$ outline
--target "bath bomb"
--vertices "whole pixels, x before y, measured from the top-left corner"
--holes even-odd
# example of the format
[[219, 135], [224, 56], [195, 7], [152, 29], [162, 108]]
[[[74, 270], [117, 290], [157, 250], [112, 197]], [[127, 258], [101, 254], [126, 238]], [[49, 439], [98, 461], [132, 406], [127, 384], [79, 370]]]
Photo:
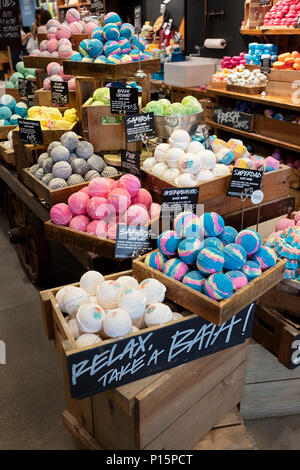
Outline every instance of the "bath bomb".
[[90, 182], [93, 178], [100, 177], [100, 175], [97, 171], [93, 170], [89, 170], [84, 176], [84, 180], [87, 182]]
[[216, 177], [221, 177], [230, 175], [230, 170], [226, 165], [222, 164], [216, 164], [216, 165], [212, 171], [213, 175]]
[[271, 171], [278, 170], [280, 165], [279, 161], [278, 161], [274, 158], [270, 156], [266, 158], [265, 157], [264, 164], [265, 172], [269, 172]]
[[37, 179], [42, 180], [42, 179], [44, 175], [44, 170], [41, 168], [39, 168], [35, 173], [35, 175], [34, 175]]
[[230, 243], [235, 243], [236, 235], [237, 237], [238, 233], [236, 229], [230, 226], [225, 226], [223, 232], [219, 235], [219, 239], [226, 245]]
[[11, 119], [12, 113], [10, 108], [6, 106], [2, 106], [0, 109], [0, 119], [7, 120]]
[[70, 28], [72, 35], [75, 34], [83, 34], [84, 28], [80, 22], [79, 21], [75, 21], [70, 24]]
[[[41, 56], [42, 52], [46, 52], [45, 51], [41, 51], [38, 49], [36, 49], [30, 52], [30, 56]], [[10, 81], [9, 83], [11, 83]]]
[[102, 53], [103, 49], [103, 45], [101, 41], [97, 39], [92, 39], [88, 41], [87, 49], [88, 55], [93, 58], [97, 57], [98, 56]]
[[68, 186], [65, 180], [61, 178], [56, 178], [52, 177], [54, 178], [49, 182], [49, 188], [52, 190], [61, 189]]
[[111, 178], [117, 176], [118, 176], [119, 173], [117, 169], [111, 166], [106, 166], [101, 173], [101, 176], [107, 178]]
[[164, 163], [160, 162], [162, 163], [157, 163], [153, 166], [151, 170], [152, 174], [158, 177], [163, 177], [163, 176], [165, 172], [168, 168], [168, 166]]
[[69, 223], [69, 227], [75, 230], [86, 232], [87, 228], [88, 225], [90, 221], [88, 217], [84, 215], [77, 215], [73, 217]]
[[156, 159], [154, 157], [150, 157], [145, 160], [144, 160], [143, 164], [143, 168], [144, 170], [148, 170], [148, 171], [152, 169], [152, 168], [156, 163]]
[[201, 152], [203, 150], [205, 150], [205, 148], [202, 143], [195, 141], [194, 141], [190, 143], [188, 147], [187, 152], [197, 154]]
[[70, 289], [72, 289], [73, 286], [66, 286], [62, 288], [56, 293], [55, 297], [57, 304], [62, 312], [65, 312], [64, 307], [63, 301], [63, 297], [66, 291]]
[[74, 8], [69, 8], [71, 9], [67, 10], [65, 18], [66, 20], [69, 24], [80, 20], [80, 14], [78, 10]]
[[202, 214], [199, 218], [200, 223], [204, 229], [204, 233], [205, 237], [218, 236], [222, 234], [224, 230], [225, 224], [224, 219], [218, 214], [214, 212], [209, 212]]
[[175, 179], [175, 185], [178, 187], [192, 187], [197, 185], [197, 182], [194, 176], [188, 173], [184, 173]]
[[224, 263], [224, 268], [227, 270], [238, 270], [242, 269], [247, 260], [247, 254], [243, 247], [240, 245], [235, 243], [231, 243], [227, 245], [223, 249], [222, 253], [224, 257], [225, 262]]
[[203, 169], [200, 169], [199, 173], [196, 175], [195, 176], [196, 182], [199, 183], [206, 181], [207, 181], [211, 180], [215, 178], [215, 176], [212, 171]]
[[[180, 159], [185, 158], [185, 151], [180, 148], [171, 148], [166, 151], [164, 158], [169, 167], [174, 168], [178, 168], [178, 166]], [[153, 169], [152, 167], [152, 171], [153, 173]]]
[[134, 28], [131, 24], [127, 23], [123, 23], [120, 29], [120, 32], [121, 36], [131, 41], [135, 33], [135, 29]]
[[77, 340], [76, 338], [76, 344], [78, 348], [82, 348], [94, 345], [96, 345], [102, 342], [101, 338], [98, 336], [94, 334], [81, 334]]
[[57, 141], [54, 141], [52, 142], [48, 145], [47, 152], [50, 157], [51, 152], [54, 148], [62, 145], [61, 142]]
[[240, 271], [235, 270], [231, 271], [228, 271], [226, 274], [231, 280], [233, 284], [234, 290], [235, 291], [239, 290], [239, 289], [244, 287], [248, 284], [248, 280], [246, 276]]
[[252, 255], [251, 261], [253, 261], [259, 264], [261, 268], [262, 272], [269, 268], [274, 266], [276, 264], [277, 258], [275, 251], [269, 247], [265, 246], [261, 246], [257, 251], [253, 257]]
[[119, 44], [115, 41], [109, 41], [105, 44], [104, 49], [104, 53], [106, 57], [109, 57], [111, 55], [120, 55], [121, 53], [121, 49]]
[[85, 23], [84, 29], [84, 33], [90, 35], [98, 26], [99, 25], [94, 22], [91, 21], [86, 24]]
[[118, 41], [120, 37], [120, 31], [117, 25], [116, 25], [112, 23], [107, 23], [104, 27], [103, 31], [105, 40], [108, 41], [112, 40], [114, 41]]
[[45, 174], [41, 181], [41, 182], [47, 186], [48, 186], [50, 182], [53, 178], [53, 177], [52, 173], [47, 173], [49, 174]]
[[204, 284], [206, 280], [200, 273], [199, 271], [191, 271], [186, 274], [182, 280], [182, 283], [191, 288], [197, 291], [202, 291]]
[[105, 163], [102, 157], [95, 154], [93, 154], [87, 161], [87, 162], [89, 169], [89, 170], [93, 170], [98, 172], [101, 173], [105, 167]]
[[154, 151], [154, 157], [157, 162], [164, 162], [166, 158], [167, 151], [170, 150], [170, 145], [165, 143], [164, 143], [157, 145], [157, 146]]
[[260, 264], [253, 261], [247, 261], [244, 266], [243, 265], [242, 271], [245, 275], [247, 277], [248, 281], [250, 281], [259, 276], [262, 274], [262, 270], [261, 269]]
[[126, 38], [120, 37], [118, 41], [118, 43], [121, 49], [122, 57], [123, 59], [123, 55], [127, 55], [130, 51], [131, 53], [131, 47], [130, 43]]
[[92, 198], [88, 200], [86, 207], [87, 214], [93, 219], [98, 220], [102, 220], [104, 217], [104, 212], [102, 207], [103, 205], [107, 205], [107, 199], [103, 197], [92, 197]]
[[198, 255], [196, 263], [198, 269], [201, 273], [206, 275], [221, 272], [223, 269], [225, 260], [222, 251], [214, 248], [208, 247], [204, 247]]
[[145, 322], [148, 327], [166, 323], [173, 320], [173, 314], [171, 308], [166, 305], [162, 303], [158, 302], [154, 302], [149, 305], [148, 306], [145, 312]]
[[127, 211], [131, 203], [131, 197], [128, 191], [124, 189], [120, 188], [118, 188], [110, 191], [108, 195], [108, 203], [114, 206], [116, 212], [122, 214]]
[[181, 281], [185, 275], [186, 275], [189, 270], [189, 267], [183, 262], [178, 259], [174, 258], [169, 260], [164, 264], [163, 271], [163, 273], [169, 277], [176, 280]]
[[141, 226], [145, 226], [147, 225], [149, 221], [149, 217], [148, 212], [146, 207], [143, 207], [139, 205], [133, 204], [135, 205], [130, 206], [124, 215], [124, 222], [128, 225]]
[[149, 266], [161, 272], [162, 272], [165, 262], [169, 259], [162, 254], [163, 253], [157, 252], [152, 252], [146, 256], [145, 261], [144, 260], [145, 265]]
[[135, 204], [139, 204], [143, 205], [148, 211], [150, 209], [152, 202], [152, 197], [150, 193], [146, 189], [142, 188], [141, 188], [137, 194], [137, 195], [132, 198], [132, 203]]
[[81, 41], [79, 45], [79, 52], [83, 57], [84, 55], [84, 57], [88, 55], [87, 48], [89, 41], [89, 39], [85, 39]]
[[108, 227], [107, 223], [103, 220], [94, 220], [88, 224], [87, 229], [87, 233], [89, 233], [97, 236], [101, 238], [105, 238], [105, 240], [108, 236]]
[[159, 236], [157, 243], [158, 248], [161, 253], [166, 256], [173, 256], [176, 254], [181, 238], [176, 231], [169, 230], [164, 232]]
[[105, 315], [103, 319], [103, 333], [109, 338], [115, 338], [124, 336], [128, 334], [132, 331], [132, 322], [129, 314], [124, 310], [120, 308], [116, 308], [108, 311]]
[[226, 147], [221, 149], [216, 153], [216, 157], [217, 161], [219, 164], [230, 165], [234, 160], [234, 155], [233, 151]]
[[67, 226], [72, 218], [72, 214], [67, 204], [63, 203], [58, 203], [52, 207], [50, 211], [50, 215], [51, 219], [54, 224], [59, 225]]
[[63, 81], [63, 80], [61, 76], [56, 74], [54, 76], [53, 74], [50, 78], [50, 85], [51, 87], [51, 82], [54, 81], [64, 82]]
[[113, 12], [110, 12], [106, 14], [104, 18], [104, 25], [111, 24], [111, 23], [116, 25], [119, 27], [120, 27], [122, 22], [120, 17], [117, 13]]
[[86, 141], [80, 141], [77, 146], [75, 152], [78, 157], [83, 158], [86, 160], [90, 158], [94, 153], [94, 148], [92, 144]]
[[70, 286], [65, 292], [62, 298], [62, 303], [64, 308], [64, 312], [67, 313], [72, 316], [76, 314], [78, 310], [81, 305], [85, 305], [90, 303], [89, 295], [86, 291], [81, 288], [73, 286]]
[[76, 319], [79, 329], [81, 333], [99, 333], [102, 328], [102, 324], [104, 316], [105, 316], [105, 312], [98, 304], [89, 304], [85, 305], [81, 305], [78, 310], [76, 315]]
[[69, 178], [69, 177], [72, 173], [72, 169], [70, 164], [68, 162], [64, 161], [58, 161], [58, 162], [54, 164], [52, 169], [53, 177], [56, 178], [60, 178], [65, 180]]
[[209, 170], [213, 170], [216, 164], [216, 157], [214, 153], [210, 150], [202, 150], [198, 155], [200, 156], [201, 160], [201, 168], [204, 169]]
[[140, 287], [146, 297], [146, 301], [147, 305], [148, 305], [154, 302], [163, 302], [165, 298], [166, 288], [161, 282], [155, 279], [148, 278], [150, 279], [145, 279], [140, 283]]
[[118, 284], [122, 285], [123, 291], [130, 289], [135, 290], [139, 290], [141, 289], [139, 284], [137, 280], [133, 277], [131, 276], [120, 276], [117, 280]]
[[180, 238], [192, 238], [196, 237], [199, 238], [203, 238], [203, 231], [200, 224], [199, 219], [196, 214], [194, 214], [191, 212], [182, 212], [176, 216], [174, 222], [174, 226], [175, 230]]
[[88, 166], [87, 161], [81, 158], [73, 158], [71, 164], [72, 171], [76, 174], [83, 176], [88, 172]]
[[194, 175], [198, 173], [201, 167], [201, 159], [199, 155], [200, 154], [189, 153], [185, 153], [185, 155], [181, 157], [180, 158], [178, 162], [178, 166], [181, 171], [185, 173], [189, 173]]
[[167, 169], [163, 175], [163, 179], [166, 180], [171, 183], [175, 183], [176, 178], [178, 178], [179, 177], [181, 173], [179, 169], [177, 168], [169, 168], [168, 171]]
[[72, 174], [67, 180], [67, 184], [68, 186], [72, 186], [84, 183], [85, 182], [82, 176], [77, 174]]
[[34, 175], [39, 168], [40, 168], [38, 164], [34, 164], [36, 165], [31, 166], [29, 171], [30, 173], [30, 174]]
[[47, 36], [48, 41], [52, 39], [57, 39], [57, 26], [52, 26], [48, 29]]
[[119, 308], [123, 309], [123, 310], [127, 311], [130, 316], [134, 325], [136, 320], [140, 319], [140, 318], [144, 313], [146, 308], [146, 304], [147, 300], [145, 295], [140, 289], [136, 290], [132, 289], [128, 289], [120, 296], [119, 303]]
[[204, 247], [210, 247], [215, 248], [222, 251], [224, 247], [224, 245], [222, 241], [217, 237], [208, 237], [204, 239]]
[[73, 215], [85, 215], [87, 210], [87, 204], [89, 203], [90, 199], [88, 195], [82, 192], [76, 192], [71, 195], [68, 199], [68, 205]]
[[68, 149], [62, 145], [60, 143], [60, 145], [53, 148], [50, 152], [50, 156], [52, 159], [54, 163], [60, 162], [63, 161], [67, 162], [70, 156], [70, 153]]
[[103, 44], [105, 40], [104, 36], [104, 32], [102, 27], [98, 27], [94, 29], [93, 30], [91, 34], [91, 39], [99, 39]]
[[64, 38], [69, 39], [71, 36], [71, 30], [69, 26], [65, 23], [58, 25], [56, 35], [57, 39], [61, 39]]
[[289, 227], [291, 227], [295, 226], [295, 223], [296, 219], [294, 220], [286, 217], [277, 222], [275, 230], [277, 231], [284, 230]]
[[17, 103], [16, 102], [15, 109], [15, 113], [21, 116], [21, 117], [25, 117], [27, 115], [28, 109], [27, 105], [25, 103], [21, 102]]
[[203, 292], [210, 297], [215, 300], [220, 300], [231, 297], [233, 293], [233, 284], [230, 278], [225, 274], [217, 273], [210, 276], [206, 281], [203, 287]]
[[144, 52], [147, 46], [147, 43], [145, 39], [141, 36], [135, 35], [132, 39], [131, 43], [134, 47], [142, 52]]
[[68, 322], [67, 324], [70, 332], [74, 339], [75, 340], [77, 340], [78, 339], [80, 335], [80, 331], [77, 324], [76, 319], [71, 318]]
[[203, 247], [204, 245], [204, 241], [199, 239], [200, 238], [186, 238], [181, 241], [180, 242], [178, 246], [178, 255], [181, 260], [182, 261], [187, 264], [190, 265], [194, 264], [200, 251]]
[[69, 150], [69, 152], [73, 152], [76, 148], [78, 145], [79, 141], [78, 137], [76, 133], [72, 131], [67, 131], [69, 132], [65, 132], [61, 137], [61, 144]]
[[48, 40], [47, 44], [47, 48], [48, 52], [53, 52], [58, 50], [58, 43], [57, 39], [53, 39], [55, 38]]
[[131, 63], [133, 61], [131, 55], [127, 54], [122, 54], [121, 59], [122, 63]]
[[131, 174], [126, 174], [121, 177], [117, 183], [117, 188], [121, 188], [125, 190], [129, 193], [132, 198], [136, 197], [139, 192], [141, 188], [141, 183], [139, 179], [135, 176]]
[[48, 30], [52, 27], [56, 27], [60, 25], [58, 24], [60, 24], [58, 20], [51, 18], [47, 23], [47, 30]]
[[71, 57], [73, 53], [72, 47], [66, 46], [67, 45], [63, 45], [58, 48], [58, 53], [59, 57], [65, 58], [67, 59]]
[[38, 159], [38, 163], [40, 168], [43, 168], [43, 164], [45, 161], [45, 160], [49, 158], [48, 155], [48, 154], [49, 153], [45, 152], [41, 154]]
[[189, 133], [184, 130], [179, 129], [175, 131], [174, 131], [171, 136], [169, 140], [171, 147], [178, 148], [179, 148], [185, 151], [187, 150], [191, 141], [191, 139]]
[[119, 303], [119, 299], [123, 292], [123, 287], [117, 282], [112, 280], [108, 280], [103, 282], [99, 284], [96, 293], [97, 300], [99, 303], [99, 305], [105, 309], [110, 309], [117, 308]]
[[249, 256], [254, 255], [260, 247], [261, 245], [261, 239], [259, 234], [255, 231], [251, 229], [245, 229], [238, 233], [235, 242], [243, 247], [246, 251]]

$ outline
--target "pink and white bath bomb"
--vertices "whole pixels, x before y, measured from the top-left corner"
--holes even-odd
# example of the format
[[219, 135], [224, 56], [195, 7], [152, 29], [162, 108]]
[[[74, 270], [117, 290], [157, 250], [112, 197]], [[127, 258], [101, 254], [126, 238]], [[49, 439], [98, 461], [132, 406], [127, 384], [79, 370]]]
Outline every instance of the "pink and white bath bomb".
[[55, 74], [50, 77], [50, 81], [56, 81], [63, 82], [62, 76], [61, 78], [60, 75]]
[[149, 221], [149, 217], [148, 213], [146, 209], [138, 205], [133, 205], [128, 208], [128, 209], [125, 214], [125, 222], [129, 225], [141, 226], [145, 226], [147, 225]]
[[73, 52], [72, 48], [66, 45], [63, 45], [59, 47], [58, 52], [59, 56], [63, 58], [70, 58], [73, 53]]
[[75, 21], [70, 24], [70, 27], [72, 34], [82, 34], [84, 30], [84, 28], [80, 22], [79, 21]]
[[87, 227], [87, 233], [89, 233], [93, 235], [95, 235], [101, 238], [107, 238], [108, 236], [108, 224], [103, 220], [93, 220]]
[[101, 338], [98, 336], [94, 334], [90, 334], [87, 333], [80, 335], [78, 339], [76, 339], [76, 343], [77, 347], [81, 349], [82, 348], [98, 344], [102, 342]]
[[144, 206], [149, 210], [150, 206], [151, 208], [152, 201], [152, 197], [150, 193], [146, 189], [142, 188], [141, 188], [138, 193], [137, 195], [132, 198], [132, 203], [135, 204], [140, 204]]
[[71, 91], [76, 91], [76, 79], [75, 77], [69, 80], [68, 81], [68, 90]]
[[47, 50], [46, 51], [42, 51], [40, 55], [42, 57], [50, 57], [52, 53]]
[[291, 219], [288, 219], [287, 217], [282, 219], [276, 224], [275, 232], [276, 231], [280, 231], [284, 230], [289, 227], [294, 227], [295, 225], [295, 220]]
[[156, 302], [155, 303], [151, 303], [147, 308], [144, 316], [146, 325], [149, 327], [161, 324], [166, 323], [173, 320], [173, 314], [169, 306], [162, 303]]
[[80, 287], [85, 290], [89, 294], [95, 296], [97, 291], [97, 288], [100, 283], [104, 282], [104, 276], [100, 273], [98, 271], [90, 270], [81, 276], [80, 281]]
[[58, 43], [57, 39], [51, 39], [47, 41], [47, 49], [49, 52], [53, 52], [58, 50]]
[[63, 203], [58, 203], [51, 208], [50, 212], [50, 216], [53, 223], [57, 225], [61, 225], [65, 226], [69, 224], [69, 223], [72, 218], [72, 214], [67, 204]]
[[129, 207], [131, 203], [131, 197], [128, 191], [119, 187], [109, 192], [108, 197], [108, 202], [114, 206], [116, 211], [116, 212], [121, 214], [125, 212]]
[[85, 215], [87, 211], [87, 206], [90, 200], [89, 196], [86, 194], [82, 192], [76, 192], [71, 195], [68, 199], [68, 204], [69, 208], [74, 215]]
[[114, 181], [112, 180], [101, 177], [97, 177], [90, 181], [90, 182], [88, 186], [90, 196], [93, 197], [97, 196], [100, 197], [107, 197], [110, 191], [111, 191], [112, 185], [111, 181]]
[[51, 75], [59, 74], [60, 68], [61, 66], [56, 62], [50, 62], [47, 66], [46, 70], [49, 77], [53, 76]]
[[46, 24], [48, 30], [52, 27], [58, 27], [60, 24], [58, 20], [54, 19], [51, 19], [47, 22], [47, 26]]
[[66, 38], [61, 38], [63, 39], [58, 40], [58, 47], [63, 46], [61, 45], [65, 45], [71, 47], [72, 47], [72, 44], [70, 40]]
[[48, 40], [45, 40], [41, 41], [41, 42], [39, 46], [40, 46], [40, 51], [44, 51], [47, 50], [47, 46]]
[[76, 21], [76, 22], [80, 20], [80, 14], [78, 10], [74, 8], [70, 8], [66, 13], [66, 21], [70, 24]]
[[38, 49], [34, 49], [34, 50], [30, 52], [30, 56], [41, 56], [42, 51], [41, 51]]
[[107, 204], [107, 199], [103, 197], [92, 197], [88, 202], [86, 208], [87, 213], [90, 217], [92, 219], [98, 220], [102, 220], [103, 218], [103, 210], [100, 209], [103, 204]]
[[117, 188], [121, 188], [125, 190], [129, 193], [132, 198], [136, 196], [141, 188], [141, 183], [139, 179], [135, 176], [130, 174], [126, 174], [121, 177], [117, 183]]
[[81, 333], [99, 333], [102, 328], [102, 324], [104, 316], [105, 316], [105, 312], [103, 308], [96, 304], [87, 304], [79, 307], [76, 315], [76, 319], [79, 329]]
[[94, 29], [98, 27], [98, 24], [95, 23], [90, 21], [86, 24], [85, 25], [84, 30], [85, 34], [89, 34], [90, 35]]
[[57, 31], [56, 35], [57, 39], [67, 38], [68, 40], [71, 36], [71, 31], [70, 27], [66, 24], [61, 24], [57, 27]]
[[124, 310], [120, 308], [116, 308], [112, 310], [110, 310], [106, 313], [103, 319], [103, 332], [106, 337], [111, 338], [115, 338], [124, 336], [132, 332], [132, 322], [129, 314]]
[[123, 293], [123, 287], [114, 280], [108, 280], [108, 281], [101, 282], [97, 288], [96, 294], [97, 300], [100, 306], [105, 309], [117, 308], [118, 306], [120, 297]]
[[86, 232], [88, 224], [90, 223], [90, 221], [88, 217], [84, 215], [76, 215], [71, 219], [69, 223], [69, 227], [75, 230]]
[[46, 90], [51, 90], [51, 82], [50, 77], [46, 77], [44, 81], [43, 82], [43, 89]]
[[47, 39], [49, 40], [53, 39], [57, 39], [57, 27], [53, 26], [49, 28], [47, 34]]

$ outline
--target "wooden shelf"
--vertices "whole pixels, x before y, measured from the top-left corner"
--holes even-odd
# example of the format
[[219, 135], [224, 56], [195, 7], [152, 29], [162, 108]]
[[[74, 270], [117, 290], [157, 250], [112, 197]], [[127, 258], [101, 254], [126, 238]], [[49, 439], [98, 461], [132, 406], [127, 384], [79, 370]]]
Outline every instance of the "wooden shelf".
[[300, 153], [300, 147], [296, 145], [276, 139], [260, 135], [254, 132], [252, 133], [237, 129], [231, 128], [231, 127], [218, 124], [211, 120], [206, 120], [206, 124], [218, 129], [235, 134], [237, 134], [245, 137], [263, 142], [274, 145], [276, 147], [280, 147], [296, 152]]
[[300, 35], [300, 28], [293, 28], [277, 29], [271, 28], [273, 29], [240, 29], [240, 33], [243, 35], [255, 36], [272, 35]]

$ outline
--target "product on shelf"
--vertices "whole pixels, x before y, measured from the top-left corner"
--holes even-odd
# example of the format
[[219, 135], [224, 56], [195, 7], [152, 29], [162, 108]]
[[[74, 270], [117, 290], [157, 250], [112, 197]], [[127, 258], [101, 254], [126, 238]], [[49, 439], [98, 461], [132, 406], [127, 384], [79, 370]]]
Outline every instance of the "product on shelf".
[[261, 62], [262, 56], [269, 56], [271, 63], [273, 63], [277, 61], [278, 55], [278, 46], [274, 44], [252, 43], [249, 44], [249, 49], [247, 54], [245, 54], [246, 63], [249, 65], [261, 65]]
[[60, 66], [57, 62], [53, 62], [49, 63], [46, 69], [47, 73], [48, 73], [48, 77], [45, 78], [43, 82], [43, 89], [46, 90], [51, 90], [51, 81], [58, 81], [67, 82], [69, 91], [75, 91], [76, 89], [75, 78], [74, 76], [64, 74], [63, 67], [64, 66]]
[[294, 51], [291, 53], [287, 52], [282, 54], [278, 56], [278, 60], [273, 63], [273, 68], [279, 70], [300, 70], [300, 54], [298, 51]]
[[143, 110], [145, 112], [153, 112], [157, 116], [180, 115], [188, 115], [197, 114], [203, 111], [202, 105], [200, 103], [195, 97], [191, 96], [186, 96], [181, 103], [172, 103], [167, 99], [161, 99], [157, 101], [153, 101], [149, 102]]
[[63, 114], [55, 107], [38, 106], [34, 106], [28, 109], [28, 120], [36, 120], [40, 121], [42, 130], [49, 129], [63, 129], [68, 130], [76, 123], [78, 119], [77, 110], [73, 108], [65, 110]]
[[7, 126], [18, 125], [18, 119], [25, 119], [29, 116], [27, 115], [28, 109], [26, 103], [20, 102], [16, 103], [16, 101], [11, 95], [5, 94], [0, 97], [0, 126]]
[[274, 4], [270, 10], [266, 13], [264, 21], [264, 25], [269, 27], [276, 26], [290, 27], [295, 28], [297, 25], [298, 18], [300, 14], [300, 5], [298, 0], [280, 0], [275, 4]]
[[221, 61], [221, 65], [222, 69], [233, 69], [239, 66], [240, 65], [245, 65], [247, 61], [245, 59], [245, 52], [241, 52], [239, 56], [235, 56], [231, 57], [229, 56], [224, 56], [222, 60]]
[[267, 77], [257, 69], [257, 70], [252, 71], [246, 69], [242, 70], [237, 70], [233, 71], [228, 75], [227, 80], [227, 85], [233, 85], [247, 88], [265, 86], [267, 85]]
[[23, 62], [18, 62], [16, 65], [16, 72], [11, 75], [5, 85], [7, 89], [8, 88], [18, 88], [18, 82], [19, 78], [23, 78], [27, 79], [31, 78], [35, 78], [36, 73], [36, 69], [32, 68], [27, 68], [25, 67]]

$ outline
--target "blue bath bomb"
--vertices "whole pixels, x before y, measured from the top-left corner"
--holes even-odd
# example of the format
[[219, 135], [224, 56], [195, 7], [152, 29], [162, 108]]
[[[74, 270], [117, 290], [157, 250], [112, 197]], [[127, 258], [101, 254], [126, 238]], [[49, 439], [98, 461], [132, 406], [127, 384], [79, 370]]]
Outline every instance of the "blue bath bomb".
[[83, 55], [79, 53], [74, 53], [70, 58], [71, 61], [76, 61], [81, 62], [83, 58]]
[[194, 264], [200, 251], [200, 250], [203, 246], [204, 242], [198, 238], [186, 238], [181, 241], [180, 242], [178, 246], [178, 255], [181, 260], [187, 264], [190, 265]]
[[236, 229], [230, 226], [225, 226], [224, 229], [224, 231], [220, 234], [218, 238], [226, 245], [230, 243], [235, 243], [236, 235], [237, 237], [238, 233]]
[[225, 260], [224, 259], [223, 252], [214, 248], [208, 247], [202, 249], [198, 255], [196, 262], [198, 270], [203, 274], [207, 275], [212, 274], [219, 272], [223, 270]]
[[10, 108], [6, 106], [2, 106], [0, 109], [0, 119], [9, 120], [11, 118], [12, 114], [12, 112]]
[[159, 237], [157, 243], [157, 245], [161, 253], [167, 256], [173, 256], [176, 254], [178, 246], [181, 240], [177, 233], [174, 231], [169, 230], [162, 233]]
[[235, 243], [232, 243], [225, 246], [222, 252], [224, 257], [225, 262], [224, 263], [224, 268], [228, 270], [238, 270], [242, 269], [247, 260], [247, 254], [245, 250], [242, 246]]
[[219, 250], [223, 250], [224, 246], [224, 245], [221, 240], [217, 237], [209, 237], [204, 239], [204, 247], [210, 247], [215, 248]]
[[233, 284], [230, 278], [225, 274], [217, 273], [210, 276], [206, 281], [203, 288], [203, 292], [210, 297], [215, 300], [220, 300], [231, 297], [233, 293], [234, 287], [233, 289]]
[[223, 218], [218, 214], [214, 212], [207, 212], [202, 215], [199, 217], [200, 223], [204, 229], [204, 233], [205, 237], [218, 236], [224, 231], [225, 223]]
[[12, 111], [14, 110], [16, 103], [16, 101], [11, 95], [5, 94], [1, 96], [0, 101], [0, 105], [2, 106], [6, 106]]
[[191, 288], [197, 291], [202, 291], [204, 285], [206, 280], [199, 272], [200, 271], [189, 271], [184, 277], [182, 281], [182, 283]]
[[87, 49], [88, 55], [93, 58], [97, 57], [98, 56], [102, 53], [103, 49], [103, 45], [101, 41], [97, 39], [92, 39], [88, 41]]

